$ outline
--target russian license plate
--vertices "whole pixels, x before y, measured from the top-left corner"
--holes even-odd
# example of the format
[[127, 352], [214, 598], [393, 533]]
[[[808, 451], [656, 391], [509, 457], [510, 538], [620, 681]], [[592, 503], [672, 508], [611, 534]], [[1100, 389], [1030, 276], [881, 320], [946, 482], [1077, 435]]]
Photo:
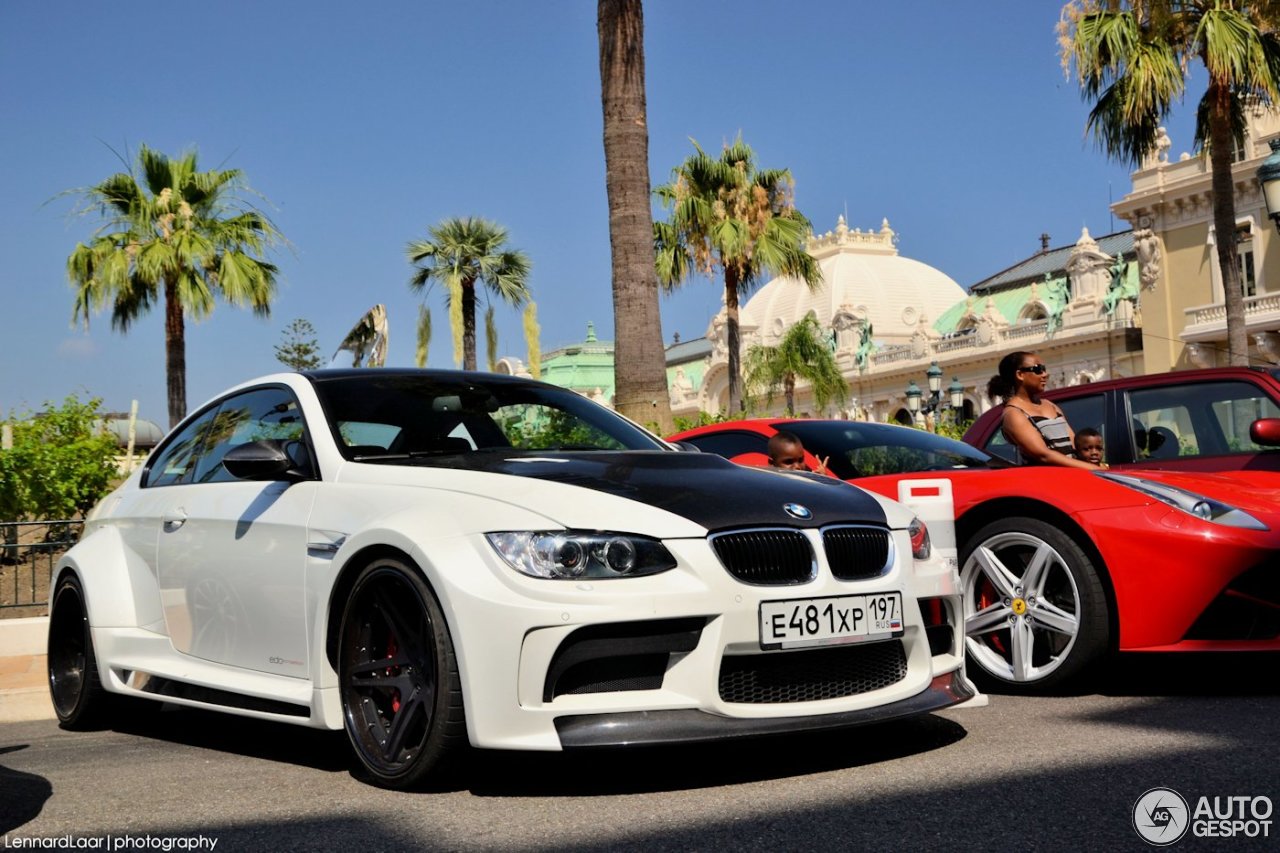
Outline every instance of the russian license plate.
[[760, 602], [760, 642], [762, 648], [787, 648], [872, 641], [900, 636], [903, 632], [901, 592]]

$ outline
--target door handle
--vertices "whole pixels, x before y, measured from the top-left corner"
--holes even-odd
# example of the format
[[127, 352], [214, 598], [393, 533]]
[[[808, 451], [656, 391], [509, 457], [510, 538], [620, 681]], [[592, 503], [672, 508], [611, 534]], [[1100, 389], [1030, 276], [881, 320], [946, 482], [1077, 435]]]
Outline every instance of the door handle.
[[175, 531], [181, 527], [187, 519], [187, 515], [184, 509], [178, 509], [165, 512], [162, 516], [162, 521], [163, 529], [167, 532]]

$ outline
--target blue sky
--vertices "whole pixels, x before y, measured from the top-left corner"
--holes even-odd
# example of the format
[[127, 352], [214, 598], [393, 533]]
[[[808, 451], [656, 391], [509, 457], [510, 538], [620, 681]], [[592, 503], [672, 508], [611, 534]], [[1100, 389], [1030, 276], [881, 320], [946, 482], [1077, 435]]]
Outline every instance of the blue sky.
[[[171, 153], [197, 147], [203, 168], [236, 167], [271, 203], [268, 211], [291, 245], [272, 256], [283, 274], [270, 320], [225, 305], [187, 329], [188, 403], [193, 408], [228, 385], [279, 369], [272, 350], [293, 318], [310, 320], [327, 355], [369, 306], [387, 304], [391, 331], [388, 364], [412, 364], [418, 297], [409, 292], [404, 245], [447, 216], [479, 215], [506, 225], [512, 246], [530, 254], [544, 350], [582, 339], [589, 319], [603, 339], [614, 336], [594, 2], [274, 2], [56, 3], [10, 0], [0, 13], [0, 302], [4, 307], [0, 411], [34, 409], [73, 392], [101, 397], [107, 410], [126, 410], [135, 397], [144, 416], [166, 426], [163, 326], [158, 308], [124, 336], [111, 331], [108, 314], [95, 317], [88, 332], [72, 328], [65, 258], [96, 226], [58, 192], [92, 184], [121, 169], [117, 154], [144, 144]], [[713, 150], [740, 132], [766, 167], [792, 169], [798, 206], [822, 232], [847, 210], [850, 227], [877, 228], [888, 217], [904, 255], [935, 266], [966, 287], [1038, 250], [1041, 231], [1057, 246], [1074, 242], [1084, 225], [1097, 235], [1113, 229], [1107, 202], [1129, 191], [1128, 169], [1108, 161], [1082, 133], [1087, 109], [1059, 66], [1054, 33], [1060, 2], [999, 0], [980, 5], [901, 0], [892, 3], [648, 0], [645, 5], [651, 175], [657, 184], [691, 151], [690, 137]], [[701, 337], [719, 303], [719, 289], [703, 280], [662, 301], [664, 339]], [[436, 325], [428, 365], [453, 366], [442, 293], [428, 297]], [[502, 353], [525, 356], [519, 315], [498, 309]], [[1191, 147], [1187, 105], [1169, 122], [1175, 156]]]

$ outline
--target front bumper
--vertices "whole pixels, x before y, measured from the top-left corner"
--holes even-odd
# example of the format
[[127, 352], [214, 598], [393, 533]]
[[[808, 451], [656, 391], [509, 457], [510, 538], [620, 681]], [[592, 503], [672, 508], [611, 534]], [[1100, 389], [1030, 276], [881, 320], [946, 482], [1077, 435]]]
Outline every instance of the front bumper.
[[[444, 607], [462, 675], [469, 739], [475, 747], [553, 751], [582, 746], [669, 742], [845, 727], [935, 710], [968, 699], [972, 693], [963, 681], [958, 591], [954, 564], [939, 560], [917, 563], [901, 558], [880, 578], [847, 582], [834, 577], [817, 544], [818, 571], [812, 580], [801, 584], [760, 586], [739, 582], [723, 568], [705, 539], [666, 541], [680, 565], [669, 573], [626, 580], [576, 583], [523, 578], [504, 565], [485, 543], [458, 539], [453, 554], [422, 558], [421, 566], [470, 566], [469, 571], [427, 571]], [[823, 676], [796, 675], [803, 688], [787, 696], [789, 669], [811, 657], [805, 650], [764, 650], [760, 641], [760, 603], [764, 601], [900, 591], [904, 610], [903, 631], [895, 640], [854, 644], [850, 651], [893, 646], [895, 677], [839, 691], [809, 688]], [[587, 661], [586, 667], [563, 666], [588, 645], [633, 643], [627, 653], [654, 652], [662, 656], [656, 666], [609, 670], [610, 663]], [[948, 643], [928, 631], [920, 604], [925, 598], [944, 601], [952, 634]], [[747, 686], [730, 689], [721, 684], [722, 672], [732, 670]], [[911, 553], [905, 531], [894, 531], [898, 555]], [[767, 681], [763, 695], [753, 692]]]
[[610, 746], [639, 746], [712, 741], [733, 738], [834, 730], [918, 715], [943, 709], [967, 700], [976, 695], [960, 670], [935, 677], [926, 689], [912, 697], [876, 707], [825, 715], [772, 718], [729, 718], [694, 709], [569, 716], [556, 718], [555, 725], [564, 749]]

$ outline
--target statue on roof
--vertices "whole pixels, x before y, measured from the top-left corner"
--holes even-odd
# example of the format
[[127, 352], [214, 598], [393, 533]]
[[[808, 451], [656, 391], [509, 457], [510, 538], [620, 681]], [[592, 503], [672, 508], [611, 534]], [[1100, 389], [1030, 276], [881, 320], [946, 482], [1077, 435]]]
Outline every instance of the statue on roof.
[[1104, 313], [1109, 316], [1114, 316], [1117, 308], [1121, 302], [1126, 301], [1133, 303], [1135, 307], [1138, 299], [1138, 282], [1131, 282], [1126, 274], [1129, 264], [1121, 256], [1117, 256], [1115, 263], [1111, 268], [1111, 282], [1108, 290], [1104, 297], [1103, 304]]
[[1070, 299], [1070, 288], [1065, 278], [1053, 278], [1050, 273], [1045, 273], [1043, 284], [1043, 293], [1040, 298], [1045, 307], [1047, 316], [1046, 334], [1050, 336], [1063, 326], [1063, 314]]
[[684, 402], [686, 398], [692, 396], [695, 390], [692, 383], [687, 376], [683, 367], [677, 367], [670, 388], [670, 397], [672, 405], [677, 405]]
[[869, 365], [869, 358], [877, 348], [873, 340], [873, 327], [869, 319], [864, 319], [859, 330], [859, 338], [855, 353], [855, 362], [860, 372], [865, 372]]

